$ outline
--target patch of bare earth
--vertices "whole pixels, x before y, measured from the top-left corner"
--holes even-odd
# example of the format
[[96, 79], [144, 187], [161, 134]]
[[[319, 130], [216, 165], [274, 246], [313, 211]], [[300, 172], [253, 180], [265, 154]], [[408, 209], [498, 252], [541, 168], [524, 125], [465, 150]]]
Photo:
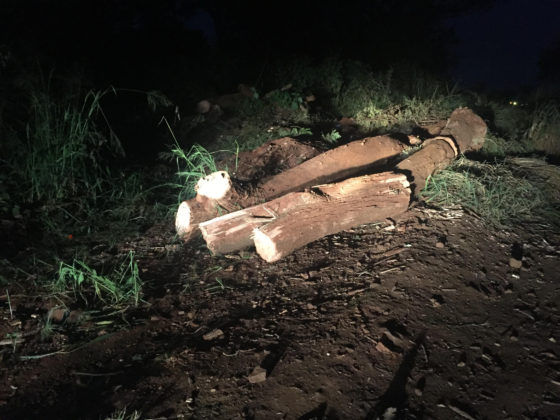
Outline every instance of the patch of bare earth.
[[[20, 356], [38, 355], [48, 350], [32, 332], [18, 346], [1, 346], [0, 419], [60, 418], [101, 419], [116, 408], [142, 411], [142, 418], [283, 419], [373, 419], [378, 418], [441, 419], [554, 419], [560, 415], [560, 331], [559, 232], [537, 222], [502, 231], [487, 227], [480, 219], [460, 211], [437, 211], [420, 207], [410, 210], [398, 222], [367, 225], [321, 239], [274, 264], [266, 264], [251, 251], [226, 257], [212, 256], [198, 243], [183, 245], [176, 251], [163, 248], [174, 234], [169, 228], [154, 229], [130, 246], [138, 251], [144, 280], [148, 282], [147, 305], [122, 313], [122, 320], [97, 329], [97, 339], [71, 351], [23, 361]], [[3, 305], [3, 323], [20, 319], [23, 334], [38, 326], [30, 316], [34, 309], [42, 310], [38, 300], [13, 297], [13, 314]], [[51, 351], [68, 345], [70, 325], [66, 325], [50, 339]]]

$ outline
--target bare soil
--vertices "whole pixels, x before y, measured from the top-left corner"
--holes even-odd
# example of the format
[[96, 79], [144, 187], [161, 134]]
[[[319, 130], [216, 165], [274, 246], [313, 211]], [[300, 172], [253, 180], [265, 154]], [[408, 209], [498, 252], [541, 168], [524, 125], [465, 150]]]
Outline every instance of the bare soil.
[[[3, 278], [15, 280], [8, 290], [1, 293], [0, 354], [0, 419], [104, 419], [117, 409], [138, 410], [144, 419], [560, 419], [560, 231], [540, 220], [497, 230], [463, 209], [436, 209], [419, 204], [397, 219], [361, 226], [318, 240], [276, 263], [267, 264], [252, 250], [225, 256], [211, 256], [201, 239], [185, 244], [177, 242], [172, 221], [158, 225], [115, 245], [94, 235], [58, 241], [58, 250], [71, 256], [77, 248], [86, 249], [90, 258], [102, 265], [133, 250], [137, 256], [144, 287], [143, 301], [135, 308], [78, 303], [74, 297], [50, 294], [33, 284], [32, 267], [39, 242], [18, 240], [18, 222], [2, 222], [3, 235], [11, 234], [9, 260], [19, 262], [20, 271], [3, 262]], [[45, 330], [45, 320], [50, 316], [53, 324]]]

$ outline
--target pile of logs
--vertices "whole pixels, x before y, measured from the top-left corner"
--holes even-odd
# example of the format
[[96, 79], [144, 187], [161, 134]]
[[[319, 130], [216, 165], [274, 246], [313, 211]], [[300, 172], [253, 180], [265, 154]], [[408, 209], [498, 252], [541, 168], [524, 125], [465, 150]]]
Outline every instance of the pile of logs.
[[274, 262], [315, 240], [356, 226], [397, 216], [407, 210], [424, 186], [428, 177], [449, 165], [458, 154], [481, 149], [487, 128], [483, 120], [467, 108], [459, 108], [453, 112], [438, 136], [424, 141], [420, 149], [392, 167], [390, 171], [377, 172], [399, 156], [409, 145], [388, 136], [378, 136], [355, 141], [320, 154], [298, 165], [250, 186], [244, 185], [229, 176], [227, 172], [219, 171], [199, 180], [196, 188], [197, 196], [180, 204], [176, 217], [176, 231], [185, 242], [201, 233], [211, 252], [223, 254], [254, 246], [258, 254], [268, 262]]

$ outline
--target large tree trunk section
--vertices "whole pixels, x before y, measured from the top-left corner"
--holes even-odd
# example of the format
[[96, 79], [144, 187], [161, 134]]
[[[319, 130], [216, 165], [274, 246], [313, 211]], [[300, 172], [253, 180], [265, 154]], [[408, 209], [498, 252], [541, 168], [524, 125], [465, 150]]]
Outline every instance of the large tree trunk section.
[[[467, 109], [459, 109], [453, 112], [440, 136], [426, 141], [422, 149], [398, 164], [394, 172], [387, 172], [350, 178], [334, 184], [324, 184], [312, 187], [310, 191], [290, 193], [261, 204], [201, 223], [201, 227], [209, 248], [214, 252], [221, 253], [234, 251], [254, 244], [259, 255], [268, 262], [277, 261], [297, 249], [320, 238], [358, 225], [396, 216], [407, 210], [412, 196], [411, 182], [416, 196], [424, 186], [428, 176], [446, 167], [460, 152], [480, 149], [484, 141], [486, 126], [484, 121]], [[343, 177], [358, 171], [369, 169], [390, 156], [392, 142], [384, 143], [383, 137], [376, 137], [377, 145], [390, 145], [380, 153], [372, 150], [376, 159], [364, 159], [365, 152], [354, 149], [359, 142], [354, 142], [350, 150], [339, 148], [316, 157], [301, 165], [269, 179], [256, 190], [258, 194], [244, 194], [243, 189], [238, 189], [223, 175], [216, 175], [217, 184], [227, 187], [218, 194], [211, 188], [207, 196], [216, 202], [225, 197], [224, 204], [231, 203], [242, 206], [252, 200], [274, 197], [282, 191], [307, 188], [319, 180]], [[201, 180], [199, 192], [205, 192], [205, 181]], [[234, 200], [228, 200], [228, 194], [233, 194]], [[200, 195], [197, 202], [205, 205]], [[361, 145], [369, 143], [366, 138]], [[224, 208], [229, 211], [234, 205]], [[340, 157], [344, 164], [335, 158]]]
[[446, 137], [452, 137], [455, 141], [456, 145], [461, 153], [465, 153], [480, 150], [483, 146], [487, 130], [487, 126], [483, 119], [467, 108], [459, 108], [453, 111], [445, 126], [439, 135]]
[[407, 210], [410, 202], [411, 192], [406, 175], [390, 172], [379, 173], [350, 179], [339, 183], [323, 185], [316, 187], [319, 194], [317, 199], [307, 205], [298, 207], [273, 221], [261, 227], [254, 230], [254, 243], [258, 254], [268, 262], [274, 262], [311, 242], [321, 238], [361, 224], [369, 223], [398, 215]]
[[292, 191], [300, 191], [311, 186], [338, 181], [367, 172], [371, 172], [374, 168], [378, 168], [386, 164], [389, 159], [399, 155], [408, 145], [388, 136], [376, 136], [354, 141], [321, 154], [297, 166], [265, 180], [259, 187], [265, 197], [273, 198]]
[[247, 248], [254, 245], [252, 238], [254, 229], [264, 224], [271, 222], [282, 215], [299, 207], [310, 203], [319, 200], [319, 197], [315, 194], [307, 192], [294, 192], [275, 199], [271, 201], [217, 217], [199, 224], [200, 229], [209, 249], [214, 253], [223, 254]]
[[427, 178], [448, 166], [459, 153], [479, 150], [483, 145], [487, 130], [485, 122], [468, 108], [459, 108], [453, 112], [441, 132], [440, 136], [425, 141], [421, 149], [396, 165], [396, 169], [408, 175], [413, 187], [415, 197], [424, 188]]
[[[182, 203], [176, 217], [176, 229], [179, 236], [184, 240], [189, 240], [198, 234], [198, 223], [228, 213], [264, 202], [294, 191], [301, 191], [311, 186], [339, 180], [373, 170], [387, 163], [387, 160], [400, 154], [407, 145], [393, 138], [386, 136], [378, 136], [355, 141], [328, 151], [304, 162], [299, 165], [266, 179], [255, 187], [249, 187], [232, 178], [224, 171], [215, 172], [199, 180], [196, 187], [197, 193], [197, 198]], [[183, 217], [187, 213], [191, 217]]]
[[296, 249], [324, 236], [357, 225], [371, 222], [400, 214], [408, 208], [410, 197], [410, 187], [405, 175], [388, 172], [348, 179], [339, 183], [320, 185], [307, 192], [291, 193], [266, 203], [238, 211], [200, 224], [200, 228], [209, 249], [216, 253], [226, 253], [252, 246], [254, 242], [260, 255], [269, 262], [279, 259]]
[[428, 177], [438, 171], [448, 166], [459, 153], [452, 139], [448, 137], [438, 137], [425, 141], [421, 150], [418, 151], [396, 165], [396, 170], [405, 173], [413, 185], [414, 196], [418, 196], [420, 191], [424, 188]]

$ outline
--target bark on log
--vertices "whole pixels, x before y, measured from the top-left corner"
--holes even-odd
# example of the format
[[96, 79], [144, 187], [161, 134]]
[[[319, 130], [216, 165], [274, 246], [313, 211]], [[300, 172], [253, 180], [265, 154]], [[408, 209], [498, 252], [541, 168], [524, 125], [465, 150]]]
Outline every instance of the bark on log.
[[408, 178], [413, 185], [413, 192], [416, 197], [420, 192], [424, 188], [427, 178], [434, 173], [448, 166], [458, 154], [458, 150], [453, 141], [450, 137], [438, 137], [425, 141], [421, 150], [418, 151], [396, 165], [396, 170], [406, 174]]
[[324, 236], [347, 228], [397, 215], [408, 208], [410, 197], [410, 187], [405, 175], [387, 172], [348, 179], [339, 183], [320, 185], [307, 192], [291, 193], [268, 202], [232, 213], [200, 224], [200, 228], [209, 249], [215, 253], [226, 253], [252, 246], [254, 241], [260, 256], [270, 262], [281, 258], [299, 247]]
[[230, 178], [226, 172], [221, 171], [202, 178], [197, 185], [197, 198], [182, 203], [177, 214], [175, 226], [179, 237], [186, 241], [197, 235], [199, 223], [226, 213], [253, 206], [291, 192], [300, 191], [315, 185], [332, 182], [373, 170], [386, 164], [387, 160], [400, 154], [407, 145], [396, 139], [386, 136], [378, 136], [355, 141], [328, 151], [312, 158], [299, 165], [266, 179], [255, 187], [250, 187]]
[[200, 223], [199, 227], [206, 242], [209, 249], [214, 253], [219, 254], [223, 254], [247, 248], [254, 245], [252, 238], [254, 229], [264, 224], [271, 222], [282, 215], [299, 207], [310, 203], [318, 199], [317, 195], [307, 192], [294, 192], [275, 199], [266, 203], [254, 206], [231, 213]]
[[323, 185], [316, 187], [318, 192], [317, 199], [306, 205], [298, 207], [273, 221], [261, 227], [254, 230], [254, 241], [257, 252], [266, 262], [274, 262], [282, 258], [299, 248], [311, 242], [321, 238], [361, 224], [369, 223], [400, 214], [407, 210], [410, 202], [411, 192], [408, 181], [405, 175], [391, 172], [386, 172], [349, 179], [340, 183]]
[[447, 135], [427, 140], [422, 149], [398, 164], [395, 172], [387, 172], [350, 179], [334, 184], [319, 185], [309, 192], [288, 194], [270, 202], [203, 223], [201, 227], [209, 248], [215, 252], [229, 252], [251, 245], [251, 231], [256, 249], [260, 256], [268, 262], [277, 261], [297, 249], [317, 239], [363, 223], [368, 223], [402, 213], [408, 208], [411, 196], [409, 181], [413, 183], [416, 194], [424, 187], [427, 177], [445, 167], [463, 150], [478, 150], [482, 145], [486, 131], [486, 124], [468, 109], [460, 109], [453, 112], [444, 130]]
[[377, 136], [358, 140], [325, 152], [293, 168], [271, 177], [258, 186], [267, 199], [273, 198], [292, 191], [300, 191], [311, 186], [338, 181], [381, 167], [391, 158], [399, 155], [408, 145], [388, 136]]
[[395, 166], [397, 170], [407, 174], [413, 186], [414, 195], [418, 196], [420, 191], [424, 188], [427, 178], [448, 166], [458, 154], [478, 150], [482, 148], [487, 130], [485, 122], [468, 108], [460, 108], [453, 111], [445, 126], [442, 130], [440, 136], [425, 141], [421, 149]]
[[[400, 214], [408, 208], [411, 196], [410, 182], [412, 182], [416, 196], [424, 186], [428, 176], [447, 166], [461, 152], [481, 149], [486, 132], [486, 124], [469, 109], [458, 109], [452, 113], [440, 137], [426, 141], [423, 149], [398, 164], [395, 172], [387, 172], [348, 179], [338, 183], [315, 186], [311, 191], [288, 194], [265, 203], [202, 223], [201, 227], [209, 248], [218, 253], [230, 252], [251, 245], [251, 236], [260, 256], [268, 262], [276, 261], [297, 249], [317, 239], [363, 223], [368, 223]], [[346, 159], [353, 159], [354, 165], [338, 165], [339, 161], [326, 154], [321, 155], [311, 160], [308, 167], [304, 166], [307, 162], [298, 166], [299, 176], [285, 175], [288, 171], [275, 177], [278, 182], [258, 191], [266, 191], [270, 198], [283, 191], [308, 187], [304, 182], [296, 182], [306, 178], [309, 182], [320, 180], [322, 176], [343, 177], [353, 172], [349, 168], [364, 170], [368, 167], [361, 152], [351, 157], [355, 150], [346, 155]], [[252, 200], [256, 195], [245, 195], [233, 188], [237, 201]], [[326, 170], [323, 165], [331, 166]]]

